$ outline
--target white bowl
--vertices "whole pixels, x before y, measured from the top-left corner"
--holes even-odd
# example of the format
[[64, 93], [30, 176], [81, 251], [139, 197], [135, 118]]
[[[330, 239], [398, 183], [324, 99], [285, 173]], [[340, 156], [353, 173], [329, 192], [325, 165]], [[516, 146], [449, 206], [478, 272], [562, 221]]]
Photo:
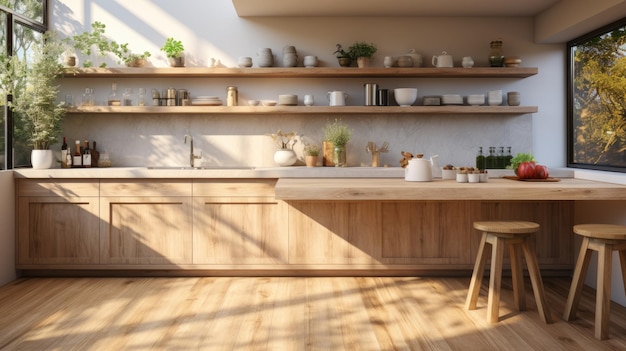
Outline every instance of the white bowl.
[[273, 100], [263, 100], [262, 102], [263, 106], [275, 106], [277, 103], [277, 101]]
[[471, 94], [473, 95], [468, 95], [467, 100], [468, 105], [479, 106], [485, 103], [485, 95], [483, 94]]
[[394, 91], [394, 97], [397, 103], [401, 106], [411, 106], [416, 101], [417, 97], [418, 90], [415, 88], [395, 88]]
[[258, 106], [260, 103], [260, 101], [258, 100], [248, 100], [248, 104], [251, 106]]

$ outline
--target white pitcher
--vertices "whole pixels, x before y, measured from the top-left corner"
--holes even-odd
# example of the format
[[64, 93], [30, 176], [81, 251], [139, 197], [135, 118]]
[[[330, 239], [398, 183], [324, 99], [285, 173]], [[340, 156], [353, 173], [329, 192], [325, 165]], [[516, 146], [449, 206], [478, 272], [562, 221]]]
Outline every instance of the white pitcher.
[[423, 158], [413, 158], [408, 161], [408, 165], [405, 169], [405, 181], [426, 182], [432, 181], [432, 169], [431, 160]]
[[349, 97], [349, 95], [348, 94], [341, 91], [333, 91], [327, 93], [327, 97], [331, 106], [345, 106], [346, 102]]
[[432, 61], [432, 65], [436, 67], [442, 68], [443, 67], [453, 67], [453, 59], [451, 55], [447, 54], [447, 52], [443, 51], [441, 55], [437, 56], [433, 56]]

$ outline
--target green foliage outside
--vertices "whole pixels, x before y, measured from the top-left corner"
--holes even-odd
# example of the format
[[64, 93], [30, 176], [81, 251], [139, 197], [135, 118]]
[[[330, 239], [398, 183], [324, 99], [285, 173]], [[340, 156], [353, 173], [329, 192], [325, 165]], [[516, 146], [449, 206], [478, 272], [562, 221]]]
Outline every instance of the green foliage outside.
[[621, 167], [626, 167], [626, 25], [608, 33], [594, 38], [574, 48], [573, 63], [573, 130], [574, 136], [573, 144], [574, 152], [573, 159], [575, 163]]

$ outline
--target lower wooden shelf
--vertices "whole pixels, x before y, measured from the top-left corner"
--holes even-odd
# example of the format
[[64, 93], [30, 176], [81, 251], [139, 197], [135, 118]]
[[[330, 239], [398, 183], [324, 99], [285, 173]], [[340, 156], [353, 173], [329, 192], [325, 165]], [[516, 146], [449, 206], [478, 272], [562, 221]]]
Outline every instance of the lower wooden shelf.
[[326, 114], [353, 114], [357, 115], [366, 114], [443, 114], [456, 115], [461, 114], [478, 115], [511, 115], [530, 114], [538, 112], [538, 106], [449, 106], [411, 106], [407, 107], [395, 106], [295, 106], [171, 106], [93, 106], [72, 108], [68, 110], [68, 114]]

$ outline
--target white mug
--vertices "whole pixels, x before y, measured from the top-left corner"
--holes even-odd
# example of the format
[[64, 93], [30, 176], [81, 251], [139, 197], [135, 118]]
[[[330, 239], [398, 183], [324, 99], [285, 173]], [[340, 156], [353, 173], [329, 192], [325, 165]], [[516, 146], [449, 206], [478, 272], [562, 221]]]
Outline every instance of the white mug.
[[303, 62], [305, 67], [313, 67], [317, 66], [318, 62], [317, 56], [305, 56]]
[[314, 104], [314, 100], [313, 95], [308, 94], [304, 96], [304, 104], [307, 106], [312, 106]]
[[327, 97], [331, 106], [345, 106], [345, 103], [349, 96], [348, 94], [341, 91], [333, 91], [327, 93]]
[[441, 55], [437, 56], [433, 56], [432, 61], [432, 65], [436, 67], [453, 67], [453, 59], [451, 55], [448, 55], [446, 51], [443, 51]]

